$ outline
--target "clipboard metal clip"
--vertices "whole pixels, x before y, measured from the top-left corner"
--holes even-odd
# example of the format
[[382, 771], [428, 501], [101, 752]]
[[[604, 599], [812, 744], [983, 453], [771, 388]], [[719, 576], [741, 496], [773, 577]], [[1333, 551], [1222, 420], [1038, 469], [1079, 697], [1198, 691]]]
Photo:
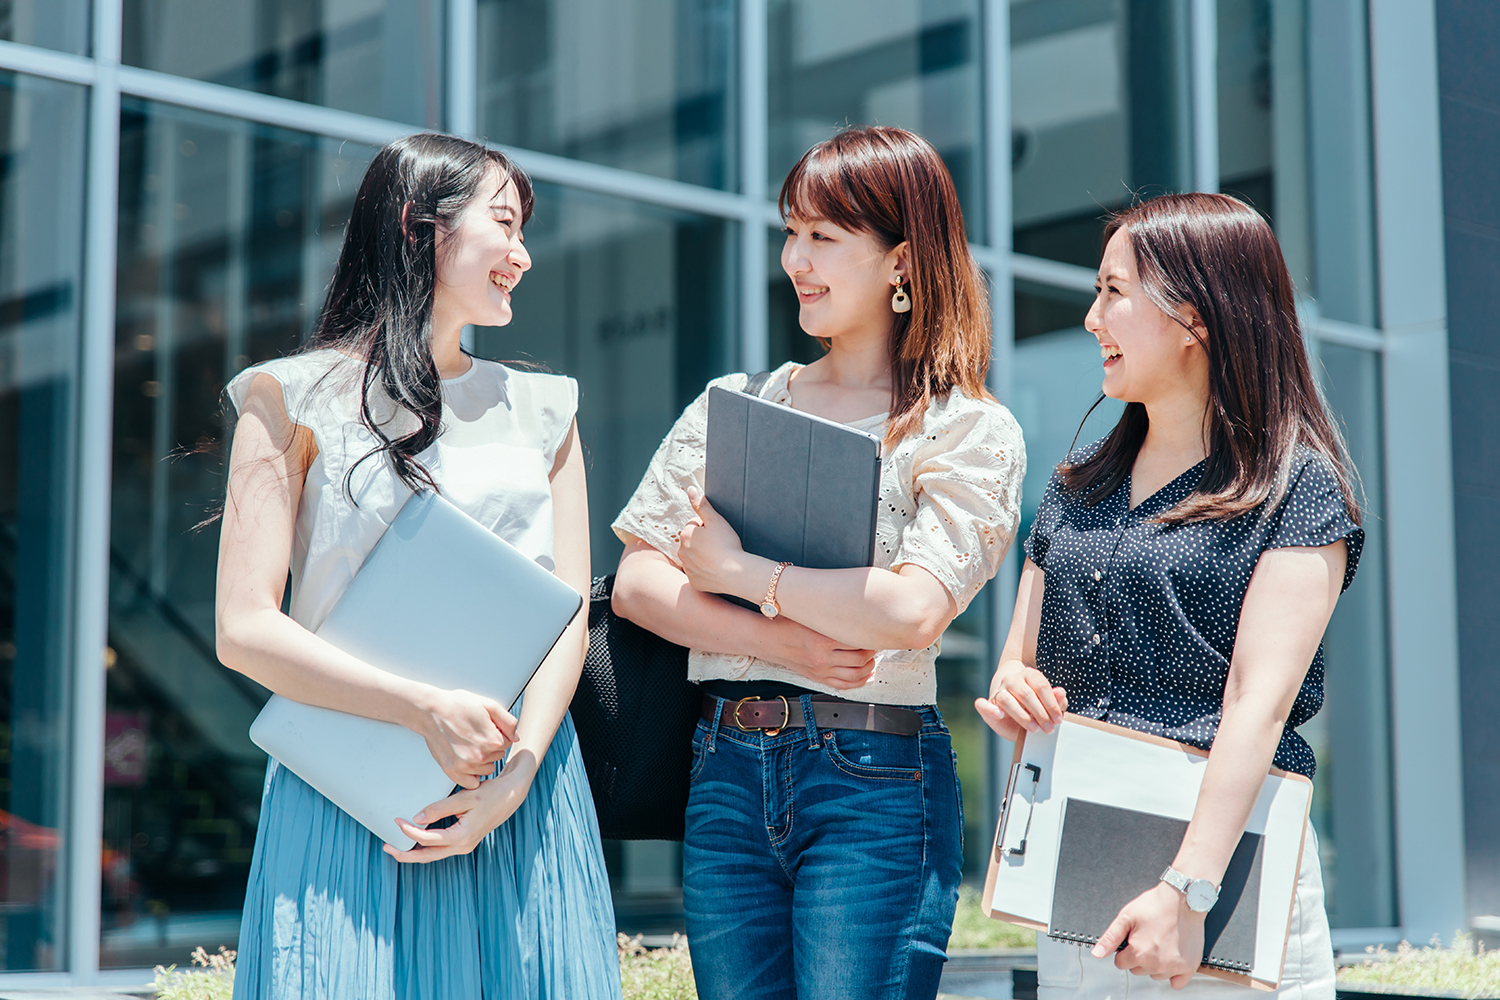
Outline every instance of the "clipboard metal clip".
[[1019, 846], [1015, 848], [1007, 848], [1004, 852], [1007, 857], [1024, 857], [1026, 851], [1027, 841], [1038, 794], [1041, 770], [1037, 764], [1027, 763], [1022, 766], [1026, 771], [1030, 772], [1032, 781], [1031, 788], [1030, 805], [1024, 830]]

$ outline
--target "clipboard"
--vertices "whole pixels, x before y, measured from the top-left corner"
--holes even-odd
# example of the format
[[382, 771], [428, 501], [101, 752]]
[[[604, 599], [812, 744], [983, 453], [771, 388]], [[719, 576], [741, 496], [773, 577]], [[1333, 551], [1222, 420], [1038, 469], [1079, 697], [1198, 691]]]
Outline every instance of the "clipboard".
[[[1022, 733], [1015, 746], [981, 901], [984, 913], [1065, 940], [1086, 941], [1052, 926], [1066, 813], [1071, 802], [1136, 813], [1185, 826], [1195, 807], [1208, 754], [1196, 747], [1068, 713], [1052, 734]], [[1268, 774], [1246, 825], [1254, 857], [1237, 855], [1230, 867], [1258, 864], [1257, 886], [1243, 886], [1236, 907], [1254, 902], [1253, 958], [1243, 972], [1202, 964], [1197, 973], [1266, 991], [1280, 986], [1313, 786], [1307, 777], [1273, 768]], [[1156, 882], [1154, 875], [1137, 893]]]

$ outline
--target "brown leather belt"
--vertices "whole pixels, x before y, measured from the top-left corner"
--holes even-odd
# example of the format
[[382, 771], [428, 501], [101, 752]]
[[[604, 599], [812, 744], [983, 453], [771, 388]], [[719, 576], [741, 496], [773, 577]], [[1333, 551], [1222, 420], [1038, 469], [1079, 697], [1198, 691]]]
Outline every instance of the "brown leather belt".
[[[924, 720], [919, 712], [900, 707], [852, 702], [819, 694], [812, 699], [814, 722], [819, 729], [852, 729], [902, 735], [916, 735], [920, 730]], [[704, 720], [712, 722], [717, 711], [720, 726], [727, 729], [733, 727], [743, 731], [764, 730], [772, 736], [787, 728], [802, 728], [805, 724], [801, 701], [795, 697], [778, 697], [764, 700], [748, 698], [733, 702], [705, 694], [701, 715]]]

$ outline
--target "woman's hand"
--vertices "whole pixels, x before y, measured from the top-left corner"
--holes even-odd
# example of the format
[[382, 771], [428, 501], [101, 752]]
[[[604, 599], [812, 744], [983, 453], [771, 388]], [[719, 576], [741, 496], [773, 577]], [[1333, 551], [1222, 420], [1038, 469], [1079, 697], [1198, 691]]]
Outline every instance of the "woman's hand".
[[[539, 762], [529, 751], [519, 749], [498, 775], [475, 788], [457, 792], [423, 809], [408, 820], [396, 818], [397, 826], [418, 845], [408, 851], [398, 851], [388, 844], [383, 847], [385, 852], [401, 862], [426, 863], [472, 852], [488, 833], [509, 819], [524, 801], [534, 779]], [[442, 829], [424, 830], [425, 825], [449, 816], [456, 817], [457, 823]]]
[[989, 699], [976, 699], [975, 707], [986, 723], [1005, 739], [1014, 741], [1022, 731], [1051, 733], [1054, 726], [1060, 723], [1068, 704], [1065, 689], [1053, 685], [1039, 669], [1016, 662], [1002, 663], [991, 682], [991, 693]]
[[865, 685], [874, 670], [876, 655], [874, 650], [845, 648], [835, 640], [782, 616], [769, 623], [778, 644], [777, 651], [770, 659], [793, 670], [812, 681], [842, 690], [856, 689]]
[[503, 759], [507, 750], [516, 737], [517, 719], [494, 700], [463, 690], [447, 690], [427, 688], [419, 699], [419, 723], [413, 729], [422, 735], [433, 758], [453, 782], [467, 789], [479, 787], [480, 779], [493, 774], [495, 764]]
[[1156, 980], [1169, 980], [1174, 989], [1184, 989], [1200, 965], [1203, 956], [1205, 914], [1190, 911], [1183, 894], [1165, 883], [1158, 883], [1155, 887], [1141, 894], [1123, 908], [1092, 950], [1093, 957], [1102, 959], [1114, 954], [1115, 966], [1136, 975], [1149, 976]]
[[693, 588], [701, 592], [720, 594], [733, 593], [733, 578], [742, 574], [747, 561], [758, 559], [746, 553], [736, 532], [716, 511], [700, 490], [689, 488], [687, 492], [697, 517], [682, 529], [679, 538], [678, 559]]

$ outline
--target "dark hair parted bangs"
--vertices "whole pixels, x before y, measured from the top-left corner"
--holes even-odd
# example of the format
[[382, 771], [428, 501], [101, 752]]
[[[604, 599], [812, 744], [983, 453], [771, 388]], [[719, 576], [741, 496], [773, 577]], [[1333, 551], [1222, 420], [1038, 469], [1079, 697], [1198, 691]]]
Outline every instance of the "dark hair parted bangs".
[[[1361, 522], [1355, 474], [1344, 442], [1311, 371], [1296, 310], [1294, 288], [1272, 229], [1256, 211], [1233, 197], [1218, 194], [1196, 193], [1162, 196], [1138, 204], [1108, 220], [1103, 242], [1123, 231], [1129, 239], [1142, 289], [1165, 314], [1193, 333], [1206, 353], [1209, 370], [1209, 443], [1205, 470], [1196, 492], [1157, 520], [1167, 524], [1233, 519], [1266, 504], [1269, 511], [1283, 500], [1299, 452], [1305, 447], [1325, 456], [1339, 481], [1347, 511], [1356, 524]], [[1079, 464], [1058, 466], [1064, 485], [1095, 504], [1118, 488], [1128, 475], [1146, 435], [1148, 420], [1144, 405], [1130, 402], [1121, 418], [1094, 453]], [[1203, 333], [1194, 330], [1182, 313], [1188, 305], [1202, 318]]]
[[905, 241], [908, 245], [910, 312], [894, 316], [890, 350], [893, 396], [885, 441], [890, 445], [920, 430], [927, 405], [956, 387], [974, 399], [990, 398], [984, 383], [992, 350], [988, 298], [981, 272], [970, 255], [957, 194], [948, 170], [931, 144], [916, 134], [894, 127], [852, 127], [811, 148], [792, 169], [780, 190], [779, 207], [783, 218], [821, 219], [849, 231], [872, 236], [885, 252]]
[[[514, 181], [521, 202], [523, 226], [533, 213], [534, 193], [529, 177], [500, 152], [452, 135], [422, 132], [391, 142], [376, 155], [359, 186], [329, 289], [307, 349], [337, 348], [363, 361], [361, 421], [381, 444], [353, 465], [344, 479], [347, 491], [354, 468], [366, 459], [384, 454], [401, 480], [412, 489], [437, 487], [417, 457], [441, 432], [441, 385], [431, 346], [437, 255], [454, 247], [439, 240], [439, 229], [453, 232], [463, 211], [494, 171], [501, 186]], [[393, 440], [372, 410], [370, 392], [377, 383], [396, 406], [418, 417], [417, 430]]]

